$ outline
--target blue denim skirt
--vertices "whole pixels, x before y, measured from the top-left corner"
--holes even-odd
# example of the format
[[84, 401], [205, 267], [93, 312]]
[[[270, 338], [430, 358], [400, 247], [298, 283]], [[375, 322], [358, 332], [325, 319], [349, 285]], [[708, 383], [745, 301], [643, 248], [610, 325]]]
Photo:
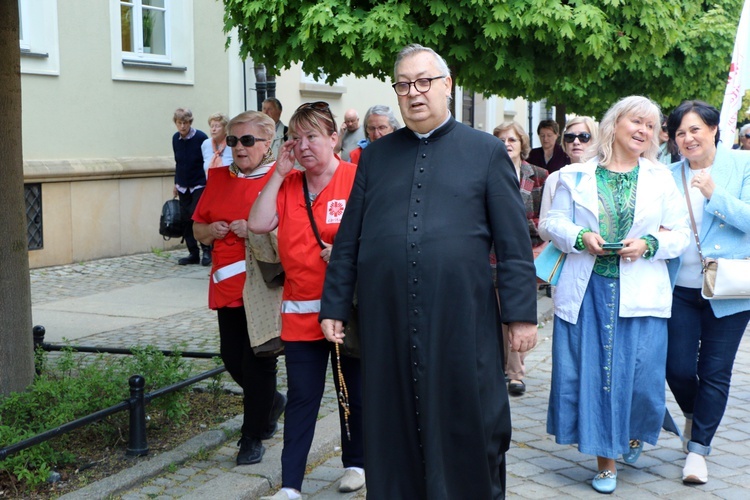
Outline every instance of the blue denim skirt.
[[554, 435], [558, 444], [576, 444], [582, 453], [610, 458], [616, 458], [629, 450], [629, 439], [637, 439], [655, 445], [659, 435], [665, 412], [665, 370], [667, 346], [667, 319], [652, 317], [619, 318], [619, 279], [608, 278], [592, 273], [576, 324], [569, 323], [556, 316], [554, 320], [551, 388], [548, 409], [547, 432]]

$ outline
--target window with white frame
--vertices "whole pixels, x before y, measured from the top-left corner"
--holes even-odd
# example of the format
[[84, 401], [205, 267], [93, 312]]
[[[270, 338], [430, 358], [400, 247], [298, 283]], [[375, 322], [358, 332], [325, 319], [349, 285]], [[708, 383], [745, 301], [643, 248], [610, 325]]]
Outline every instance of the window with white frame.
[[223, 13], [223, 5], [219, 2], [198, 2], [183, 0], [108, 0], [110, 8], [110, 45], [112, 78], [117, 80], [151, 82], [190, 85], [194, 84], [195, 69], [195, 37], [194, 8], [198, 8], [203, 16], [217, 16], [220, 24]]
[[123, 57], [158, 62], [170, 62], [169, 0], [132, 0], [120, 2], [120, 24], [121, 46]]
[[30, 51], [29, 35], [28, 18], [28, 13], [26, 12], [27, 6], [27, 1], [18, 0], [19, 22], [19, 35], [20, 47], [22, 51]]
[[56, 76], [60, 74], [57, 5], [58, 0], [17, 0], [19, 13], [19, 38], [21, 61], [20, 69], [22, 74], [32, 74]]

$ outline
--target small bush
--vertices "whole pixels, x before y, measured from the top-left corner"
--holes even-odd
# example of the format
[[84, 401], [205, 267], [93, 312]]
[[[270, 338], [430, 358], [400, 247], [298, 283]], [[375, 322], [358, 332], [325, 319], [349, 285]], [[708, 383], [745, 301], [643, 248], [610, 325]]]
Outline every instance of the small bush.
[[[5, 447], [129, 399], [129, 377], [138, 373], [146, 379], [145, 393], [190, 378], [193, 365], [178, 355], [168, 357], [152, 346], [135, 348], [133, 356], [117, 356], [107, 355], [83, 356], [68, 348], [52, 360], [46, 352], [39, 350], [36, 354], [38, 365], [45, 369], [25, 391], [0, 397], [0, 446]], [[51, 440], [27, 449], [0, 461], [0, 471], [7, 471], [32, 489], [47, 480], [53, 466], [71, 463], [76, 456], [67, 450], [68, 436], [64, 434]], [[178, 423], [187, 411], [187, 403], [183, 390], [153, 400], [146, 409], [153, 417], [149, 425]], [[124, 410], [98, 423], [86, 426], [85, 430], [94, 434], [106, 447], [108, 442], [115, 443], [122, 440], [121, 436], [127, 435], [128, 412]]]

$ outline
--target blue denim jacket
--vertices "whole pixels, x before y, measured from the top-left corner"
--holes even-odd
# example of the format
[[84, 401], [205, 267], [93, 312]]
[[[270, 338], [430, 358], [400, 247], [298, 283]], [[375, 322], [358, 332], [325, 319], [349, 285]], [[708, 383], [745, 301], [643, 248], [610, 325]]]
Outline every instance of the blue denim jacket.
[[[720, 143], [710, 173], [715, 184], [715, 188], [711, 198], [705, 202], [702, 224], [700, 230], [700, 239], [703, 256], [707, 258], [723, 258], [738, 259], [750, 257], [750, 152], [727, 149]], [[750, 309], [750, 299], [728, 299], [726, 300], [712, 300], [711, 305], [715, 315], [721, 317]], [[678, 188], [684, 197], [682, 169], [690, 167], [687, 159], [669, 165]], [[670, 260], [668, 267], [673, 286], [680, 267], [680, 258]]]

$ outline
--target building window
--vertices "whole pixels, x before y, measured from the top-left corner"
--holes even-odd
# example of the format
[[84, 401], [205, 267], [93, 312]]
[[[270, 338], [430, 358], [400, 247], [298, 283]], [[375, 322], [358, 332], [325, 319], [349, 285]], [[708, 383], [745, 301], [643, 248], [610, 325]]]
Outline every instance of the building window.
[[57, 0], [17, 0], [19, 13], [19, 38], [21, 62], [20, 68], [22, 74], [32, 74], [57, 76], [60, 72], [57, 10]]
[[24, 190], [27, 225], [27, 242], [29, 250], [37, 250], [43, 248], [42, 200], [42, 190], [40, 182], [32, 184], [24, 184]]
[[120, 2], [120, 22], [121, 48], [124, 58], [136, 58], [140, 60], [148, 60], [168, 62], [170, 54], [168, 11], [168, 0], [133, 0]]
[[22, 51], [30, 51], [29, 35], [28, 18], [28, 14], [26, 11], [28, 2], [26, 1], [18, 0], [19, 22], [19, 31], [20, 47]]

